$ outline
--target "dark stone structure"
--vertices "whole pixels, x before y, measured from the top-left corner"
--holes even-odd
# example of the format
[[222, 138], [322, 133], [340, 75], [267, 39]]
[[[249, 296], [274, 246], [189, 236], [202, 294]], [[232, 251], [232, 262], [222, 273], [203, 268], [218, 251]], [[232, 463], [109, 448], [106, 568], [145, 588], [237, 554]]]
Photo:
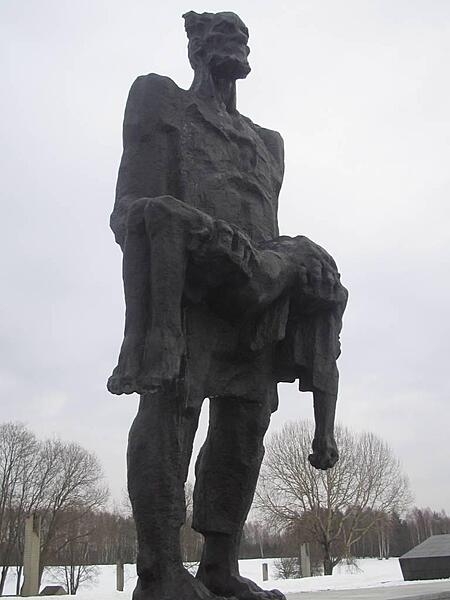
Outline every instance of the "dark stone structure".
[[[339, 333], [347, 296], [332, 256], [306, 237], [279, 237], [277, 218], [278, 197], [284, 172], [282, 136], [257, 125], [236, 110], [236, 81], [248, 75], [248, 29], [234, 13], [184, 14], [189, 43], [189, 58], [195, 74], [190, 90], [180, 89], [171, 79], [153, 74], [137, 78], [130, 91], [124, 118], [124, 147], [111, 226], [123, 251], [123, 272], [126, 306], [125, 334], [117, 366], [108, 382], [108, 389], [115, 394], [138, 392], [141, 396], [138, 413], [130, 431], [128, 451], [128, 485], [138, 536], [138, 581], [134, 600], [186, 600], [218, 597], [277, 600], [284, 597], [279, 591], [265, 591], [239, 575], [237, 558], [241, 533], [253, 496], [263, 455], [263, 437], [278, 401], [277, 382], [300, 380], [300, 389], [313, 391], [316, 429], [310, 463], [323, 470], [333, 466], [339, 457], [333, 435], [338, 376]], [[197, 460], [193, 527], [205, 537], [202, 561], [195, 579], [184, 570], [180, 556], [179, 529], [185, 518], [184, 488], [201, 406], [205, 397], [211, 398], [208, 436]]]
[[424, 580], [450, 578], [450, 534], [441, 534], [432, 536], [400, 557], [399, 560], [403, 575], [405, 581], [418, 580]]
[[67, 595], [67, 592], [63, 586], [59, 585], [48, 585], [43, 588], [39, 595], [45, 596], [58, 595]]

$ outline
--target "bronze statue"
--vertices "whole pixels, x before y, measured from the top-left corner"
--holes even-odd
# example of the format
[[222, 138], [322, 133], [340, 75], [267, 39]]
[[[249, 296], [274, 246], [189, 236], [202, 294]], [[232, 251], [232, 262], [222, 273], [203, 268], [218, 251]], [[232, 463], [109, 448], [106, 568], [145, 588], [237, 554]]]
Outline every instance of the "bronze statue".
[[[138, 536], [137, 583], [134, 600], [185, 600], [232, 596], [244, 600], [283, 599], [281, 592], [264, 590], [239, 575], [237, 558], [242, 528], [250, 508], [264, 451], [263, 439], [272, 412], [278, 407], [277, 382], [299, 380], [301, 390], [313, 391], [316, 430], [310, 462], [317, 468], [328, 469], [339, 459], [333, 433], [338, 381], [339, 330], [347, 296], [332, 256], [306, 237], [279, 236], [277, 220], [278, 197], [284, 170], [282, 138], [277, 132], [261, 128], [236, 110], [236, 81], [248, 75], [248, 30], [236, 14], [226, 12], [215, 14], [190, 12], [184, 15], [194, 79], [190, 90], [181, 90], [171, 79], [153, 74], [137, 78], [130, 91], [124, 118], [124, 147], [111, 226], [123, 251], [123, 273], [126, 307], [125, 334], [117, 366], [107, 384], [114, 394], [140, 393], [139, 411], [130, 431], [128, 453], [128, 484]], [[183, 568], [178, 535], [185, 516], [184, 488], [202, 401], [210, 397], [210, 420], [207, 439], [197, 458], [193, 527], [204, 535], [203, 555], [196, 579]]]

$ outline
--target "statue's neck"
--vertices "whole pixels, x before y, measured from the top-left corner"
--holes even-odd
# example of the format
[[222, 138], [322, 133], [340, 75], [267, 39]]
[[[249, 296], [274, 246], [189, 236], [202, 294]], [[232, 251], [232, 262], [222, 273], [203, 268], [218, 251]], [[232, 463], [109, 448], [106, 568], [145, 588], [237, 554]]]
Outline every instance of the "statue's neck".
[[215, 79], [208, 70], [199, 70], [195, 72], [194, 79], [190, 89], [201, 97], [224, 106], [227, 112], [232, 113], [236, 112], [236, 84], [235, 80], [227, 79]]

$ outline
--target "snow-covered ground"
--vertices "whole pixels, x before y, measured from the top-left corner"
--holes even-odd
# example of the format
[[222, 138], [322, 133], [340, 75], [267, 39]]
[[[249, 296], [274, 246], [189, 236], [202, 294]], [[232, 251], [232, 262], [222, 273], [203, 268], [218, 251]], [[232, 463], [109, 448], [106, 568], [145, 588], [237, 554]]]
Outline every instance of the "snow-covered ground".
[[[276, 579], [276, 570], [274, 566], [274, 559], [253, 559], [240, 561], [241, 575], [248, 577], [267, 589], [276, 588], [285, 593], [330, 590], [352, 589], [383, 586], [414, 585], [415, 582], [404, 582], [401, 572], [398, 559], [392, 558], [388, 560], [366, 559], [360, 559], [356, 561], [356, 568], [344, 565], [336, 567], [332, 576], [313, 577], [300, 579]], [[124, 594], [115, 591], [115, 579], [116, 567], [108, 566], [98, 566], [98, 578], [89, 586], [85, 585], [79, 589], [77, 596], [82, 600], [123, 600]], [[125, 565], [125, 595], [129, 597], [135, 583], [135, 565]], [[52, 576], [51, 571], [45, 571], [42, 586], [58, 583]], [[10, 575], [6, 584], [5, 594], [14, 594], [14, 578]], [[269, 581], [262, 582], [262, 562], [267, 562], [269, 567]]]

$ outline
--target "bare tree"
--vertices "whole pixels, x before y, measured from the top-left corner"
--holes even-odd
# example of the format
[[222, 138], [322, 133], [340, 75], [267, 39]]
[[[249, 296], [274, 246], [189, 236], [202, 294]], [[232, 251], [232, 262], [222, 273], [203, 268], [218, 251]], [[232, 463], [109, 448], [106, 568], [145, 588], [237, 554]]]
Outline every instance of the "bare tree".
[[386, 443], [371, 433], [356, 434], [343, 427], [336, 427], [336, 436], [340, 452], [340, 460], [332, 470], [319, 471], [310, 466], [308, 459], [313, 435], [313, 427], [307, 422], [288, 423], [268, 440], [266, 456], [262, 469], [255, 504], [273, 524], [287, 528], [300, 528], [305, 541], [317, 541], [322, 548], [324, 573], [331, 574], [334, 567], [345, 557], [350, 555], [352, 546], [390, 512], [403, 510], [410, 500], [409, 486], [398, 461]]
[[[98, 568], [92, 564], [91, 548], [96, 532], [96, 514], [91, 512], [86, 513], [82, 506], [77, 510], [64, 510], [64, 516], [58, 528], [60, 538], [67, 540], [64, 546], [54, 557], [55, 561], [62, 566], [50, 567], [50, 572], [57, 582], [65, 586], [69, 594], [74, 595], [82, 584], [93, 583], [98, 575]], [[81, 513], [83, 517], [79, 518]]]
[[0, 593], [1, 595], [9, 568], [13, 564], [17, 566], [17, 579], [16, 592], [20, 592], [25, 517], [32, 512], [38, 512], [42, 517], [41, 576], [44, 565], [51, 563], [53, 558], [73, 541], [87, 538], [89, 531], [81, 531], [77, 524], [88, 514], [102, 507], [107, 497], [107, 488], [102, 484], [103, 474], [97, 458], [77, 444], [63, 442], [55, 439], [41, 442], [21, 423], [5, 423], [0, 426]]
[[53, 567], [50, 569], [52, 576], [56, 582], [64, 587], [70, 595], [74, 595], [78, 592], [79, 587], [85, 585], [89, 586], [94, 584], [98, 578], [99, 574], [99, 569], [97, 566], [84, 564], [80, 565], [74, 564], [69, 565]]
[[12, 564], [18, 565], [18, 576], [20, 580], [21, 570], [21, 558], [23, 550], [23, 540], [24, 522], [28, 513], [32, 511], [39, 501], [39, 495], [37, 488], [38, 475], [40, 467], [38, 458], [39, 452], [39, 443], [33, 433], [27, 430], [23, 424], [17, 423], [5, 423], [0, 426], [0, 562], [1, 566], [0, 579], [0, 594], [2, 594], [8, 570]]
[[280, 557], [274, 561], [274, 566], [276, 574], [276, 579], [296, 579], [302, 577], [300, 562], [298, 557]]
[[42, 465], [42, 475], [45, 482], [44, 494], [40, 507], [42, 519], [41, 548], [41, 575], [45, 565], [52, 564], [52, 557], [56, 556], [71, 544], [86, 540], [91, 532], [79, 525], [87, 515], [103, 507], [108, 497], [107, 487], [103, 483], [103, 471], [96, 456], [79, 445], [74, 443], [65, 443], [57, 439], [46, 441], [42, 447], [40, 458]]

